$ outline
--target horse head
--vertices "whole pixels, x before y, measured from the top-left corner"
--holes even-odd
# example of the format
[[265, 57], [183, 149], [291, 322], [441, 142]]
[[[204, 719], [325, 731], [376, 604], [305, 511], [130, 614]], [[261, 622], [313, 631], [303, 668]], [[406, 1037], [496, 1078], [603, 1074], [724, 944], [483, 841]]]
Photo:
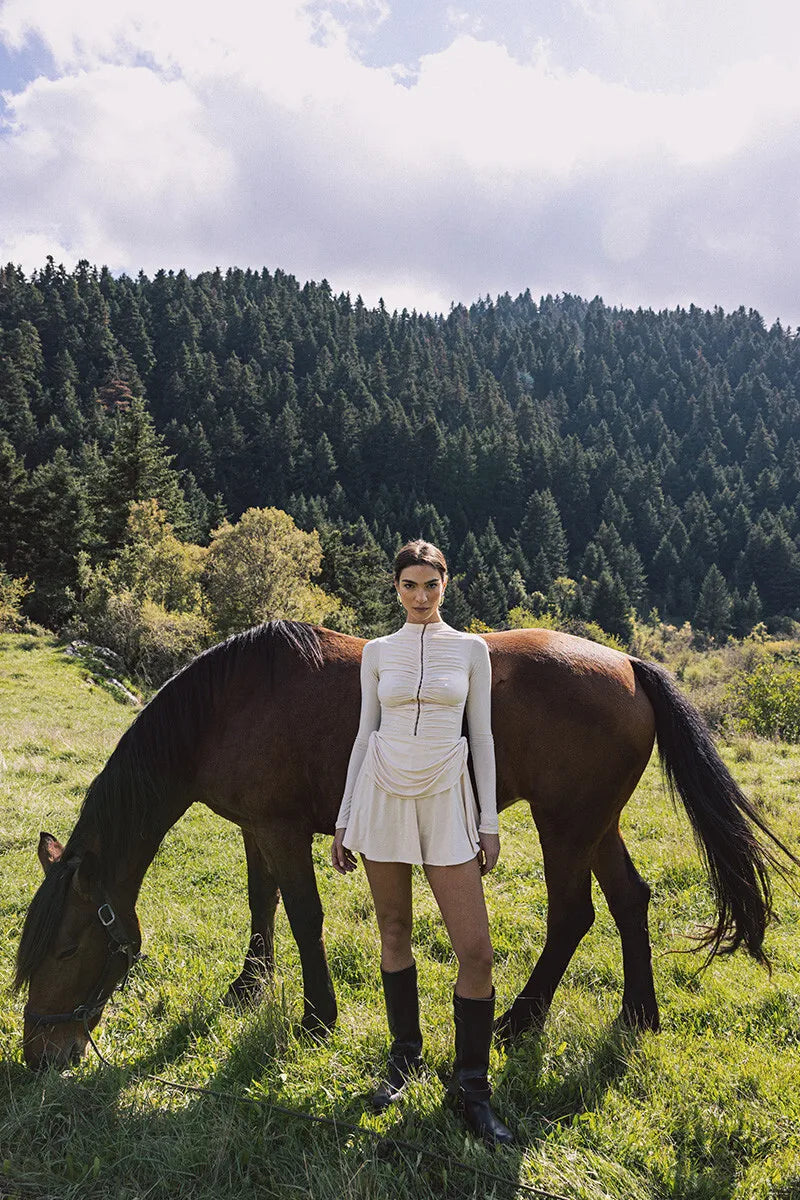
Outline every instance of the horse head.
[[24, 1013], [24, 1058], [33, 1070], [50, 1065], [60, 1069], [78, 1061], [87, 1046], [88, 1032], [97, 1025], [106, 1002], [139, 955], [140, 931], [132, 897], [127, 899], [119, 886], [113, 887], [106, 881], [99, 856], [90, 848], [65, 849], [50, 833], [41, 833], [37, 853], [46, 875], [32, 902], [25, 921], [17, 957], [16, 989], [28, 983], [28, 999]]

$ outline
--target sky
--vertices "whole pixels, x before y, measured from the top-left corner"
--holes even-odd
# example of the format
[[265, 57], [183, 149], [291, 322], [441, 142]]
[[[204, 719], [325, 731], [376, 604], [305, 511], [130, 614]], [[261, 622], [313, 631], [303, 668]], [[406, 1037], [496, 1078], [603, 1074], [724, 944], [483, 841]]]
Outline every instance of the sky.
[[501, 293], [600, 295], [608, 304], [659, 309], [687, 305], [757, 308], [768, 323], [800, 324], [800, 9], [795, 0], [420, 0], [30, 0], [0, 0], [0, 258], [32, 272], [50, 255], [70, 269], [82, 258], [120, 273], [185, 267], [191, 274], [220, 265], [278, 269], [396, 308], [447, 312], [452, 304]]

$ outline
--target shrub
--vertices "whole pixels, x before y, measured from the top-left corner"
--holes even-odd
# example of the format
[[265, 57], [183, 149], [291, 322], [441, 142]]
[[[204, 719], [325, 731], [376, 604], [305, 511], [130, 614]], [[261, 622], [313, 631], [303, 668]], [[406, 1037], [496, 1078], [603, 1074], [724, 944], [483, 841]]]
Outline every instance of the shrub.
[[326, 593], [310, 579], [319, 573], [322, 559], [321, 544], [316, 530], [308, 533], [298, 529], [289, 514], [275, 508], [249, 508], [235, 525], [225, 522], [211, 534], [212, 540], [205, 559], [203, 581], [213, 627], [218, 636], [225, 636], [261, 622], [273, 619], [301, 620], [319, 624], [334, 620], [342, 608], [341, 600]]
[[492, 626], [488, 625], [477, 617], [473, 617], [466, 629], [466, 632], [474, 634], [480, 634], [493, 632]]
[[[508, 627], [512, 629], [523, 629], [528, 628], [549, 629], [564, 632], [593, 641], [624, 653], [626, 648], [618, 637], [602, 629], [600, 625], [593, 621], [585, 621], [572, 617], [566, 617], [558, 612], [545, 612], [537, 613], [518, 605], [508, 613]], [[474, 632], [486, 632], [489, 627], [476, 628], [474, 620], [467, 631]]]
[[83, 562], [82, 581], [84, 589], [80, 611], [81, 618], [70, 631], [70, 636], [86, 637], [93, 642], [109, 648], [121, 657], [128, 671], [137, 675], [145, 683], [152, 686], [161, 684], [209, 644], [211, 635], [208, 623], [200, 613], [171, 612], [153, 600], [141, 598], [128, 589], [115, 591], [107, 573]]
[[7, 632], [14, 632], [24, 629], [27, 623], [21, 612], [21, 604], [24, 598], [33, 590], [27, 581], [27, 577], [19, 578], [12, 578], [0, 564], [0, 631]]
[[160, 684], [188, 662], [208, 644], [209, 632], [208, 624], [203, 617], [195, 613], [170, 612], [154, 602], [147, 600], [141, 605], [137, 630], [138, 638], [138, 648], [133, 663], [136, 673], [151, 684]]
[[115, 592], [129, 590], [141, 600], [150, 600], [172, 612], [197, 613], [202, 611], [201, 573], [207, 552], [203, 547], [182, 542], [175, 537], [172, 526], [154, 499], [131, 503], [123, 546], [107, 570]]
[[777, 737], [789, 742], [800, 742], [800, 661], [772, 659], [761, 662], [752, 672], [741, 672], [730, 685], [734, 713], [742, 728], [763, 737]]

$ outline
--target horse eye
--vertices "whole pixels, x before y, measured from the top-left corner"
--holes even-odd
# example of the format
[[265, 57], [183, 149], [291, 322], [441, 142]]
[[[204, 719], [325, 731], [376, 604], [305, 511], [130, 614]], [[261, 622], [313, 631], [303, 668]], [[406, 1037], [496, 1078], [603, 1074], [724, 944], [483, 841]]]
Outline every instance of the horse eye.
[[56, 957], [59, 961], [68, 959], [74, 956], [78, 949], [78, 945], [75, 944], [58, 953]]

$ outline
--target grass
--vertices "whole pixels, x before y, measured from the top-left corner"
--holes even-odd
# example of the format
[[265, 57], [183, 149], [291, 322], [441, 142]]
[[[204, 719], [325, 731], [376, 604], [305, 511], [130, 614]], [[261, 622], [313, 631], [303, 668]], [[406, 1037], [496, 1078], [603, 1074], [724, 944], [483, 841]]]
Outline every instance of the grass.
[[[434, 903], [420, 876], [414, 893], [427, 1074], [413, 1085], [406, 1102], [380, 1117], [370, 1114], [364, 1100], [380, 1071], [387, 1043], [378, 972], [378, 941], [363, 871], [343, 880], [328, 867], [328, 839], [314, 845], [330, 960], [340, 1004], [340, 1023], [326, 1043], [310, 1042], [296, 1032], [301, 1006], [299, 959], [283, 913], [279, 909], [275, 986], [257, 1011], [241, 1014], [223, 1008], [218, 1000], [240, 968], [249, 930], [244, 859], [238, 830], [197, 805], [170, 833], [146, 878], [139, 905], [148, 957], [108, 1011], [98, 1033], [102, 1048], [126, 1069], [107, 1069], [90, 1057], [69, 1073], [32, 1076], [21, 1063], [21, 1000], [0, 990], [0, 1196], [138, 1200], [273, 1197], [353, 1198], [524, 1197], [523, 1184], [580, 1200], [749, 1200], [800, 1196], [800, 901], [776, 880], [778, 923], [769, 932], [772, 976], [739, 954], [699, 974], [686, 937], [709, 917], [709, 894], [684, 815], [671, 811], [653, 762], [624, 815], [624, 832], [634, 860], [653, 887], [651, 927], [663, 1031], [640, 1035], [616, 1028], [622, 977], [619, 941], [603, 899], [595, 892], [596, 922], [572, 961], [542, 1036], [528, 1036], [511, 1055], [492, 1053], [497, 1108], [519, 1134], [519, 1148], [492, 1154], [472, 1141], [441, 1100], [452, 1049], [451, 1000], [454, 964]], [[0, 765], [4, 797], [0, 817], [0, 972], [8, 982], [23, 916], [40, 876], [35, 850], [39, 829], [67, 836], [85, 787], [133, 716], [47, 637], [0, 637]], [[524, 805], [502, 815], [503, 857], [485, 884], [496, 954], [498, 1001], [504, 1007], [524, 983], [543, 940], [546, 899], [538, 841]], [[782, 837], [796, 847], [800, 748], [739, 737], [721, 748], [729, 766]], [[451, 1164], [383, 1148], [371, 1138], [295, 1121], [264, 1107], [174, 1092], [139, 1077], [146, 1072], [263, 1100], [396, 1136], [503, 1176], [509, 1184], [494, 1183]]]

